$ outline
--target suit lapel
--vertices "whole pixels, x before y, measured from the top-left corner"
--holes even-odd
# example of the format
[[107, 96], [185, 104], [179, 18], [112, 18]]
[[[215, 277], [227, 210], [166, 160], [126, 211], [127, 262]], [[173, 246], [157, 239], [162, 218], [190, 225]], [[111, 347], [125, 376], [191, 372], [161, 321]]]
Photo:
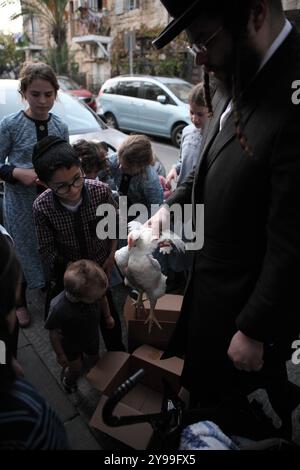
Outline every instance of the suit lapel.
[[219, 127], [220, 117], [226, 108], [226, 106], [229, 102], [229, 98], [217, 91], [213, 99], [212, 103], [214, 111], [214, 115], [209, 121], [205, 130], [204, 129], [203, 142], [201, 152], [202, 157], [200, 159], [195, 171], [195, 180], [197, 179], [199, 172], [203, 169], [205, 159], [207, 158], [207, 154], [215, 138], [219, 131]]
[[[222, 150], [233, 138], [237, 138], [236, 135], [236, 129], [234, 121], [234, 116], [232, 111], [226, 121], [222, 129], [218, 134], [212, 145], [208, 157], [207, 155], [206, 170], [207, 172], [211, 166], [220, 154]], [[246, 126], [247, 122], [251, 116], [257, 106], [257, 102], [251, 104], [251, 106], [243, 107], [242, 116], [243, 125]]]

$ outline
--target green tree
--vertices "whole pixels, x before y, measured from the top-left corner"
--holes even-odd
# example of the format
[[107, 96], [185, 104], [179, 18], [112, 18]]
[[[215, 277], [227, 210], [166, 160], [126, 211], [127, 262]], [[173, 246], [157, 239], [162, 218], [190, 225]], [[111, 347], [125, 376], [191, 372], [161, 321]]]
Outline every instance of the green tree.
[[15, 71], [13, 72], [18, 72], [18, 68], [20, 64], [24, 61], [24, 52], [18, 48], [25, 44], [20, 42], [16, 43], [13, 34], [5, 34], [0, 32], [0, 75], [6, 72]]
[[[68, 64], [69, 60], [67, 40], [67, 26], [68, 14], [66, 8], [68, 5], [68, 0], [21, 0], [21, 12], [14, 14], [11, 18], [12, 20], [22, 16], [30, 15], [39, 18], [47, 27], [50, 35], [53, 39], [55, 44], [48, 49], [45, 59], [54, 69], [59, 74], [68, 73]], [[17, 4], [16, 0], [7, 0], [2, 3], [5, 4]]]

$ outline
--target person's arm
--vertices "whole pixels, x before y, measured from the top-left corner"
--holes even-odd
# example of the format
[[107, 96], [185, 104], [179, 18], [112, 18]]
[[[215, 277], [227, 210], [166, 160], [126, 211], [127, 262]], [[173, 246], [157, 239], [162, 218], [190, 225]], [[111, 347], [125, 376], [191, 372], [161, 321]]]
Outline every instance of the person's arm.
[[114, 258], [116, 250], [117, 250], [118, 242], [117, 240], [111, 240], [111, 249], [110, 254], [104, 263], [102, 267], [106, 274], [109, 281], [110, 281], [111, 275], [115, 260]]
[[270, 159], [270, 190], [269, 215], [266, 228], [267, 240], [267, 249], [256, 285], [247, 303], [236, 320], [237, 329], [249, 338], [269, 344], [277, 339], [289, 337], [293, 332], [297, 335], [299, 324], [299, 309], [297, 312], [297, 291], [300, 281], [300, 187], [299, 128], [300, 114], [296, 106], [294, 113], [278, 135], [273, 147], [273, 153]]
[[111, 314], [109, 304], [106, 295], [99, 300], [99, 302], [101, 314], [104, 317], [106, 326], [109, 330], [110, 329], [114, 328], [115, 324], [115, 321]]
[[143, 178], [142, 185], [145, 198], [148, 208], [154, 205], [160, 206], [163, 202], [163, 189], [160, 183], [159, 177], [152, 166], [149, 166], [146, 171], [146, 176], [140, 176]]
[[9, 155], [11, 151], [13, 144], [13, 138], [9, 127], [9, 123], [6, 122], [6, 119], [3, 119], [0, 124], [0, 179], [11, 184], [17, 183], [18, 181], [22, 183], [26, 186], [31, 186], [36, 184], [37, 176], [33, 169], [23, 168], [18, 167], [10, 163], [6, 163], [6, 159]]
[[49, 338], [54, 351], [56, 354], [57, 362], [64, 368], [68, 366], [68, 360], [66, 356], [62, 347], [61, 342], [60, 334], [59, 330], [54, 329], [49, 331]]
[[17, 182], [13, 176], [13, 170], [15, 169], [15, 165], [9, 164], [6, 163], [6, 159], [10, 152], [12, 147], [12, 139], [11, 134], [8, 127], [5, 118], [0, 123], [0, 179], [11, 184], [15, 184]]
[[178, 172], [177, 166], [173, 166], [169, 172], [166, 178], [166, 185], [170, 190], [173, 179], [175, 183], [177, 180], [178, 175], [180, 171], [180, 166]]
[[53, 271], [55, 264], [55, 262], [58, 258], [58, 254], [56, 248], [54, 234], [48, 219], [45, 215], [39, 208], [37, 203], [35, 202], [33, 206], [33, 215], [34, 221], [38, 244], [38, 249], [42, 259], [44, 265], [46, 277], [50, 278], [51, 274]]
[[64, 125], [63, 132], [63, 137], [68, 143], [69, 141], [69, 133], [68, 126], [66, 125]]

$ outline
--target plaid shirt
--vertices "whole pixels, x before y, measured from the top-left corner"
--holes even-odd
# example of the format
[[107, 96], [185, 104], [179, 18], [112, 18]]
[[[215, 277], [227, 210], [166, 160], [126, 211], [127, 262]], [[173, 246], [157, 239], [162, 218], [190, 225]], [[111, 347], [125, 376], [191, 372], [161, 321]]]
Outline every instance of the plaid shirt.
[[82, 192], [82, 204], [76, 212], [71, 212], [61, 205], [58, 198], [52, 190], [48, 189], [41, 194], [35, 201], [33, 205], [33, 213], [39, 249], [41, 256], [47, 268], [52, 274], [56, 264], [66, 266], [67, 262], [79, 260], [83, 258], [93, 260], [102, 266], [111, 252], [111, 240], [108, 239], [102, 240], [97, 237], [96, 230], [97, 223], [102, 219], [96, 215], [97, 206], [106, 203], [110, 204], [115, 208], [117, 207], [116, 203], [108, 186], [100, 182], [91, 180], [86, 180]]

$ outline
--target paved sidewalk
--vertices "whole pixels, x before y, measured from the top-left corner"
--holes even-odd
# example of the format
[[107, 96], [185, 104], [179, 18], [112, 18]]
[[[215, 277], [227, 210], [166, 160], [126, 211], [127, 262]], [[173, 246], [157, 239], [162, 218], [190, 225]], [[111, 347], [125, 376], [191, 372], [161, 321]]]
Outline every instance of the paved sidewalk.
[[[44, 313], [43, 309], [44, 297], [40, 291], [32, 291], [28, 296], [28, 306], [32, 314], [33, 321], [29, 327], [20, 331], [18, 349], [18, 359], [23, 368], [27, 380], [32, 383], [57, 412], [65, 426], [72, 450], [115, 450], [128, 449], [125, 445], [90, 427], [88, 423], [95, 410], [100, 398], [100, 392], [92, 388], [83, 376], [79, 381], [79, 389], [77, 393], [69, 395], [65, 393], [60, 383], [60, 377], [61, 367], [57, 364], [55, 355], [52, 349], [47, 332], [44, 328]], [[122, 320], [122, 308], [127, 294], [126, 288], [115, 288], [113, 297]], [[294, 431], [293, 436], [295, 442], [300, 445], [300, 406], [298, 406], [293, 418]], [[292, 381], [300, 386], [300, 365], [289, 364], [289, 374]], [[262, 391], [252, 395], [257, 397], [263, 402], [265, 410], [274, 418], [274, 422], [278, 424], [268, 404], [265, 393]], [[127, 343], [125, 328], [122, 321], [124, 342]]]
[[[18, 348], [18, 360], [22, 366], [27, 380], [34, 385], [41, 394], [56, 411], [64, 424], [67, 432], [71, 448], [75, 450], [90, 450], [117, 449], [126, 448], [112, 439], [88, 425], [90, 419], [95, 410], [100, 398], [100, 392], [92, 388], [84, 377], [80, 378], [78, 392], [70, 395], [66, 394], [61, 385], [60, 380], [61, 367], [56, 361], [56, 357], [49, 340], [48, 331], [44, 329], [44, 313], [43, 309], [44, 295], [38, 290], [30, 292], [28, 296], [28, 307], [32, 315], [32, 323], [27, 329], [20, 329]], [[120, 308], [126, 296], [126, 290], [121, 289], [114, 295]]]

